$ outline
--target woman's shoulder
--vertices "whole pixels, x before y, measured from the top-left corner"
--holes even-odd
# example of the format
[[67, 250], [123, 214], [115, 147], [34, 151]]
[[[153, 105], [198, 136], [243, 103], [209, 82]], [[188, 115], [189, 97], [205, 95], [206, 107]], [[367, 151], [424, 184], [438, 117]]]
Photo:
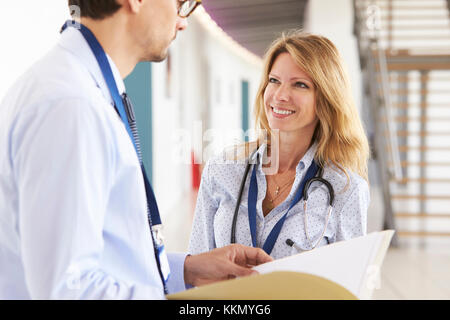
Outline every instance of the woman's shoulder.
[[224, 165], [235, 165], [239, 167], [246, 165], [250, 156], [256, 148], [256, 143], [249, 142], [251, 143], [246, 143], [235, 145], [228, 147], [224, 148], [221, 152], [214, 154], [207, 159], [207, 164], [211, 166]]
[[348, 169], [344, 172], [343, 170], [332, 164], [324, 167], [324, 178], [330, 182], [335, 190], [335, 194], [351, 194], [356, 190], [360, 190], [361, 192], [368, 193], [369, 189], [368, 182], [358, 174]]
[[244, 174], [247, 163], [246, 159], [237, 159], [230, 157], [229, 150], [223, 150], [223, 151], [209, 157], [209, 158], [206, 162], [202, 175], [202, 183], [220, 194], [225, 193], [233, 196], [237, 193]]
[[211, 155], [206, 162], [205, 169], [209, 176], [213, 179], [216, 177], [225, 175], [226, 176], [232, 176], [235, 174], [242, 174], [246, 167], [248, 158], [239, 154], [239, 146], [233, 146], [225, 149], [218, 153]]

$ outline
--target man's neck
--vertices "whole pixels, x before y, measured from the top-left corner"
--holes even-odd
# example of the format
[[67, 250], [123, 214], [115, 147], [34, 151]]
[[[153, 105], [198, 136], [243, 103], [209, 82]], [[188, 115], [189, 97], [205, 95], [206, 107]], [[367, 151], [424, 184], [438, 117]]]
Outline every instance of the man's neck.
[[81, 23], [91, 30], [101, 45], [104, 50], [111, 58], [114, 62], [120, 73], [122, 78], [124, 78], [130, 74], [139, 61], [138, 50], [131, 42], [130, 37], [127, 36], [127, 31], [125, 18], [117, 14], [112, 17], [100, 20], [95, 20], [87, 18], [81, 18]]

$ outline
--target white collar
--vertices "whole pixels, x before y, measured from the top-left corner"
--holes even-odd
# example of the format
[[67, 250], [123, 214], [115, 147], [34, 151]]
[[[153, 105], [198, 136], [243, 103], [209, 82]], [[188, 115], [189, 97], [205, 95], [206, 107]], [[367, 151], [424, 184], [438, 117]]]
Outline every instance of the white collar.
[[[99, 88], [101, 89], [104, 96], [112, 105], [114, 103], [100, 68], [96, 59], [86, 40], [84, 38], [80, 31], [72, 27], [68, 27], [62, 34], [58, 44], [65, 49], [69, 51], [77, 57], [88, 70]], [[125, 85], [118, 69], [113, 60], [107, 55], [119, 93], [121, 94], [125, 92]]]
[[[314, 159], [317, 149], [317, 142], [314, 142], [304, 155], [297, 165], [296, 170], [297, 174], [298, 173], [305, 168], [308, 168], [311, 164]], [[262, 171], [262, 165], [264, 161], [257, 161], [257, 157], [260, 159], [265, 159], [267, 155], [266, 153], [267, 149], [267, 144], [263, 143], [251, 157], [252, 164], [253, 163], [258, 163], [258, 169]]]

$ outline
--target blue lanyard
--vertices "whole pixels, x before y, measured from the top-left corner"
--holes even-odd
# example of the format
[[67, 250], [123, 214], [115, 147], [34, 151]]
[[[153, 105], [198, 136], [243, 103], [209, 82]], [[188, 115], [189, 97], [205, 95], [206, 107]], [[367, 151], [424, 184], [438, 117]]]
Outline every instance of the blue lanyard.
[[[115, 108], [124, 124], [132, 142], [136, 152], [139, 156], [137, 148], [129, 122], [123, 101], [118, 89], [107, 57], [105, 52], [93, 33], [88, 28], [81, 24], [77, 24], [80, 28], [79, 30], [86, 40], [95, 56], [114, 102]], [[145, 187], [148, 207], [149, 206], [150, 215], [149, 219], [152, 225], [159, 225], [161, 222], [159, 211], [154, 193], [149, 181], [144, 167], [141, 162], [141, 169], [143, 173]], [[63, 26], [61, 31], [64, 31], [67, 27], [74, 26], [74, 22], [69, 20]]]
[[[124, 102], [118, 90], [112, 70], [105, 52], [93, 33], [85, 26], [81, 24], [77, 24], [77, 26], [90, 47], [97, 61], [114, 102], [114, 106], [124, 124], [138, 156], [140, 158], [139, 152], [133, 134], [125, 108]], [[160, 225], [161, 221], [159, 211], [154, 193], [149, 181], [144, 166], [140, 160], [141, 169], [143, 174], [148, 210], [149, 210], [148, 219], [151, 234], [157, 260], [158, 269], [164, 288], [164, 292], [167, 293], [166, 282], [168, 278], [168, 272], [163, 272], [161, 264], [161, 253], [165, 258], [164, 245], [155, 243], [153, 226]], [[74, 22], [69, 20], [62, 26], [61, 33], [68, 27], [75, 26]], [[127, 102], [127, 108], [131, 108], [130, 107]]]
[[[315, 161], [313, 161], [306, 173], [287, 211], [282, 217], [276, 224], [268, 236], [262, 248], [267, 254], [270, 254], [280, 233], [286, 218], [290, 210], [302, 199], [303, 195], [303, 191], [308, 180], [316, 176], [319, 168]], [[256, 175], [256, 165], [254, 165], [252, 172], [250, 184], [249, 188], [248, 203], [248, 212], [251, 236], [253, 246], [257, 248], [256, 239], [256, 205], [257, 201], [258, 189]]]

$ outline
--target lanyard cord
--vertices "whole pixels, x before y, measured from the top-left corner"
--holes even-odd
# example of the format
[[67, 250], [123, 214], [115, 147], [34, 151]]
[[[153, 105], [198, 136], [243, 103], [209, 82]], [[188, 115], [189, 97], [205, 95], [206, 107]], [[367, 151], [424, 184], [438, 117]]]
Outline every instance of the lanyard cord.
[[147, 214], [153, 246], [159, 274], [162, 282], [165, 294], [168, 294], [165, 277], [162, 270], [159, 254], [160, 248], [157, 244], [153, 230], [153, 226], [160, 225], [161, 221], [159, 211], [154, 193], [147, 176], [142, 160], [135, 121], [131, 103], [125, 93], [123, 98], [119, 92], [107, 57], [105, 52], [93, 33], [85, 26], [81, 24], [77, 24], [69, 20], [62, 26], [61, 33], [68, 27], [79, 26], [79, 30], [87, 42], [93, 53], [97, 61], [114, 102], [114, 106], [126, 128], [128, 134], [133, 144], [135, 150], [138, 156], [144, 180], [147, 202]]
[[[281, 231], [282, 227], [289, 212], [303, 197], [303, 191], [307, 182], [317, 174], [319, 168], [315, 161], [313, 161], [307, 171], [287, 211], [276, 224], [268, 236], [262, 248], [267, 254], [270, 254]], [[258, 189], [256, 175], [256, 165], [254, 165], [252, 172], [249, 189], [248, 202], [248, 213], [251, 237], [253, 246], [257, 248], [256, 237], [256, 206], [258, 193]]]

